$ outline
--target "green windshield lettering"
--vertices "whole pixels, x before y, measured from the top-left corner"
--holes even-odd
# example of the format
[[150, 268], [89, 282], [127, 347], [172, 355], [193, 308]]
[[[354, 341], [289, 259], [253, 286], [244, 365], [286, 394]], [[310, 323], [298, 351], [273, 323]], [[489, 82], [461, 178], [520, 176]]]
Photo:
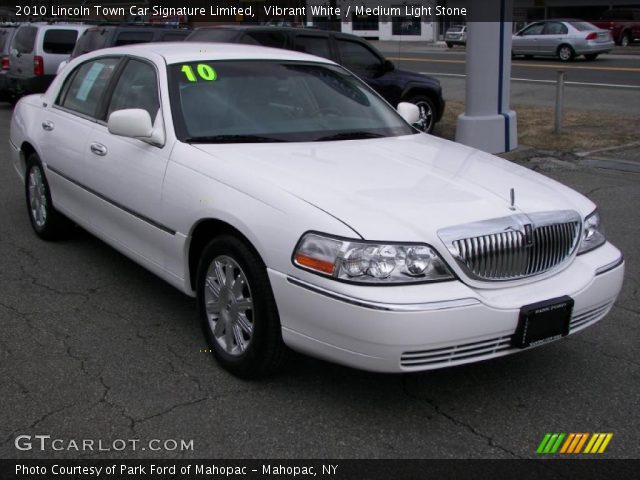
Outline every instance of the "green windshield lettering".
[[217, 79], [217, 75], [214, 69], [208, 65], [204, 64], [198, 64], [197, 69], [198, 75], [204, 80], [209, 81], [213, 81]]
[[[217, 78], [217, 74], [215, 70], [210, 66], [206, 64], [198, 64], [196, 68], [197, 73], [199, 77], [203, 80], [208, 81], [215, 81]], [[198, 81], [198, 80], [191, 65], [183, 65], [180, 72], [183, 72], [189, 82], [194, 82]]]

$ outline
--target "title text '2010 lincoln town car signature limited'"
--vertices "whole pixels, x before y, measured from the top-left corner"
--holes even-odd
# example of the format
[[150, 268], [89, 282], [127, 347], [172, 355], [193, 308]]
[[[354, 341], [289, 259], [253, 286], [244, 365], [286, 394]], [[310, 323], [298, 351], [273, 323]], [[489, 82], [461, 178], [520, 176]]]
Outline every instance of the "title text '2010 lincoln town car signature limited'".
[[74, 59], [44, 94], [24, 97], [13, 112], [10, 137], [14, 166], [25, 183], [27, 208], [34, 231], [45, 240], [57, 237], [71, 219], [190, 296], [196, 296], [204, 333], [219, 363], [234, 374], [251, 378], [271, 372], [280, 364], [287, 347], [352, 367], [384, 372], [402, 372], [432, 369], [502, 356], [572, 334], [600, 320], [611, 308], [622, 285], [624, 265], [621, 253], [605, 239], [594, 203], [553, 180], [488, 154], [422, 133], [411, 127], [418, 114], [415, 105], [401, 103], [396, 111], [348, 71], [328, 60], [296, 52], [251, 46], [196, 44], [152, 44], [100, 50]]

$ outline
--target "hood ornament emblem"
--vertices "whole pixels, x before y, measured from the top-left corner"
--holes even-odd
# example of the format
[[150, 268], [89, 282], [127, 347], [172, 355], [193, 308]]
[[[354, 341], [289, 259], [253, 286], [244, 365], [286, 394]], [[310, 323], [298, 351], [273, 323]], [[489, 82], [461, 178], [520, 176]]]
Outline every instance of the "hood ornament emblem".
[[510, 190], [510, 204], [509, 209], [512, 210], [516, 210], [515, 205], [515, 190], [516, 189], [512, 188]]

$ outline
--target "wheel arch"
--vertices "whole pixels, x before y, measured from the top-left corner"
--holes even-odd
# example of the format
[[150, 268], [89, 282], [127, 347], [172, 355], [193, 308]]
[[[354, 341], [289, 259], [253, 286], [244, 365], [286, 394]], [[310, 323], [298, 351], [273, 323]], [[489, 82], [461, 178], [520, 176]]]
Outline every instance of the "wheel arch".
[[36, 154], [40, 158], [41, 158], [39, 154], [33, 145], [29, 141], [25, 140], [20, 146], [19, 163], [20, 171], [22, 172], [23, 176], [26, 175], [27, 160], [32, 154]]
[[196, 284], [198, 264], [203, 251], [208, 243], [214, 238], [223, 235], [229, 235], [235, 237], [247, 245], [259, 257], [263, 264], [265, 264], [264, 258], [251, 240], [241, 231], [233, 225], [223, 220], [215, 218], [203, 218], [194, 225], [189, 236], [189, 240], [187, 246], [187, 259], [188, 287], [195, 291]]

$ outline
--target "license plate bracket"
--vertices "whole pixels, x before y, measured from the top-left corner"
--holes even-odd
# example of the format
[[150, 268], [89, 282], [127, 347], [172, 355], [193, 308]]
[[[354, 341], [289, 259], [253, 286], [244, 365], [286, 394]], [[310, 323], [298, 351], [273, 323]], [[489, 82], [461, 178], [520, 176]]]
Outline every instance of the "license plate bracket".
[[568, 296], [564, 296], [536, 303], [523, 306], [520, 311], [518, 326], [516, 332], [512, 338], [512, 345], [518, 348], [526, 348], [544, 343], [566, 336], [569, 332], [569, 326], [574, 304], [574, 300]]

